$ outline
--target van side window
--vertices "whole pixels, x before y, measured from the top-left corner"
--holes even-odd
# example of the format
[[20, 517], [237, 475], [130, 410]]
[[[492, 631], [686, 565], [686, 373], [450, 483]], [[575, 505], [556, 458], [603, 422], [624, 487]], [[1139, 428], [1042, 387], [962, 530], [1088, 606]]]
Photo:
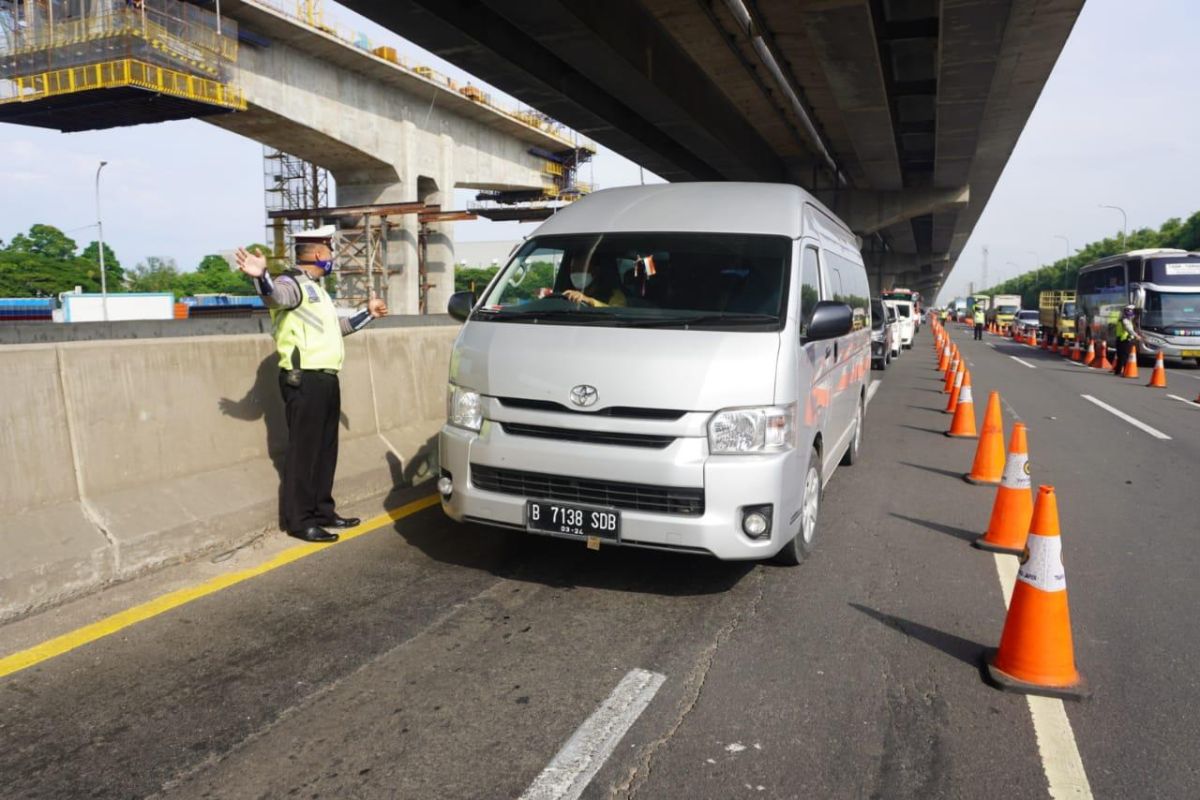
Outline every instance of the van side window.
[[811, 246], [804, 249], [802, 261], [801, 282], [800, 335], [805, 337], [813, 311], [819, 300], [819, 262], [816, 248]]

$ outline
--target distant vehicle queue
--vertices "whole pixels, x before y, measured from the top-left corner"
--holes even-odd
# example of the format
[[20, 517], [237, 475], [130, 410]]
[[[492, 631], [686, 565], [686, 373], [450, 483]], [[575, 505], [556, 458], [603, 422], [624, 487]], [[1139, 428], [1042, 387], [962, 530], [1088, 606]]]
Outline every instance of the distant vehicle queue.
[[[1193, 359], [1200, 365], [1200, 253], [1174, 249], [1144, 249], [1106, 257], [1080, 268], [1074, 288], [1040, 291], [1036, 308], [1022, 308], [1022, 296], [974, 294], [967, 298], [956, 298], [936, 312], [942, 320], [973, 322], [977, 308], [983, 311], [984, 324], [1006, 333], [1030, 335], [1035, 331], [1039, 341], [1049, 340], [1060, 345], [1078, 342], [1082, 348], [1103, 343], [1114, 353], [1124, 344], [1142, 361], [1149, 363], [1161, 353], [1166, 359]], [[1127, 317], [1133, 325], [1122, 323]]]

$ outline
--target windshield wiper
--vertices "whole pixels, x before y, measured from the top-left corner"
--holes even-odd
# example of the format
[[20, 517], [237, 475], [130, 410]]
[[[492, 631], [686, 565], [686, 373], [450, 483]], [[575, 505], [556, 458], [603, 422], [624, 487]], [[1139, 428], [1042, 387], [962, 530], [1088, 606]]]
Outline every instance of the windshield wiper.
[[591, 310], [586, 311], [576, 308], [518, 312], [488, 311], [475, 312], [482, 318], [491, 321], [508, 321], [529, 322], [565, 320], [593, 322], [613, 321], [613, 315]]
[[627, 320], [631, 327], [676, 327], [722, 325], [740, 326], [751, 325], [778, 324], [781, 320], [777, 316], [769, 314], [751, 313], [715, 313], [711, 314], [654, 319]]

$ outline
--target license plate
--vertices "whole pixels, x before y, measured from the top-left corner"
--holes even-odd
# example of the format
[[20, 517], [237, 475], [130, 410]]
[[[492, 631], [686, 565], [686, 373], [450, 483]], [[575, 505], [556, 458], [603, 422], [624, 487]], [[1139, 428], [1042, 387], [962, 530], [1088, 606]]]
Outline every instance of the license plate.
[[1200, 357], [1200, 350], [1181, 350], [1181, 357]]
[[592, 537], [615, 541], [619, 539], [620, 513], [612, 510], [530, 500], [527, 504], [526, 522], [529, 530], [583, 538]]

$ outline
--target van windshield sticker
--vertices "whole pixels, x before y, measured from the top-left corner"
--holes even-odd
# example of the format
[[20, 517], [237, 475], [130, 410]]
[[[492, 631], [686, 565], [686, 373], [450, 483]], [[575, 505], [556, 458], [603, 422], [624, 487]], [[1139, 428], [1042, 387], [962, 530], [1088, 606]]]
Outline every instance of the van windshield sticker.
[[1181, 275], [1200, 275], [1200, 263], [1169, 263], [1165, 265], [1165, 273], [1170, 276]]

